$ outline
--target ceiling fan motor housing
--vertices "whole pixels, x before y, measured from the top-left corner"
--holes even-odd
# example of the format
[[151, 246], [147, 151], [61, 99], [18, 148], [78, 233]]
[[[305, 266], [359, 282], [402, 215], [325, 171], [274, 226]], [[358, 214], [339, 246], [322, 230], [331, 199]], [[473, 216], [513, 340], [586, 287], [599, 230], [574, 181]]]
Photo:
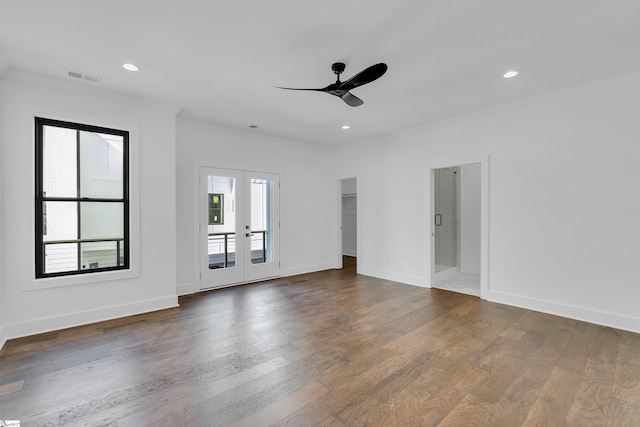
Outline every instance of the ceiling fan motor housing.
[[332, 67], [331, 67], [335, 74], [339, 75], [340, 74], [345, 70], [345, 64], [340, 62], [339, 62], [332, 64]]

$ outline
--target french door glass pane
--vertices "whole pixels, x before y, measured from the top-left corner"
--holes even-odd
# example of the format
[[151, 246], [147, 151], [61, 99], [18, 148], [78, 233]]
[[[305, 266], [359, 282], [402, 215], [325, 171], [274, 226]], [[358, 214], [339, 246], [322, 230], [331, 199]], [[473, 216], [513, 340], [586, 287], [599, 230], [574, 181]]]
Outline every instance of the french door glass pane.
[[51, 126], [43, 126], [43, 191], [45, 196], [50, 197], [77, 197], [77, 187], [76, 172], [77, 168], [76, 149], [76, 130]]
[[261, 179], [251, 179], [251, 196], [251, 263], [256, 264], [273, 261], [273, 244], [272, 240], [273, 230], [273, 181]]
[[209, 222], [207, 226], [208, 240], [208, 263], [209, 269], [230, 268], [235, 267], [236, 255], [236, 215], [235, 211], [236, 193], [236, 179], [232, 177], [209, 175], [207, 177], [207, 205]]
[[84, 131], [80, 131], [80, 197], [99, 198], [112, 198], [119, 199], [123, 198], [123, 183], [124, 145], [122, 136]]

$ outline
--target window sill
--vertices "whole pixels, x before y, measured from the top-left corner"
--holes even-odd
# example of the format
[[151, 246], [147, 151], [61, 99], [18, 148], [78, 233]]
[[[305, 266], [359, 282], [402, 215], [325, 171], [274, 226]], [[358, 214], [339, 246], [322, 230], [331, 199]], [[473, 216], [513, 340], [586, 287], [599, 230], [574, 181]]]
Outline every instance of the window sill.
[[31, 282], [24, 285], [23, 290], [27, 291], [34, 290], [38, 290], [71, 286], [82, 285], [127, 279], [138, 277], [139, 273], [138, 269], [123, 270], [99, 272], [88, 274], [84, 274], [43, 278], [37, 279], [33, 278]]

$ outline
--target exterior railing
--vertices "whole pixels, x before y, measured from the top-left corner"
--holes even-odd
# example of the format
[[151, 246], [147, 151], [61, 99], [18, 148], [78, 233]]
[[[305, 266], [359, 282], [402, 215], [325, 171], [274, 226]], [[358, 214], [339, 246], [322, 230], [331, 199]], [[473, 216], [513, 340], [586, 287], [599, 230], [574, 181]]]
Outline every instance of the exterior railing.
[[[236, 232], [223, 232], [221, 233], [208, 233], [208, 254], [211, 259], [211, 255], [224, 255], [224, 259], [221, 266], [217, 267], [212, 267], [213, 264], [210, 260], [210, 268], [226, 268], [235, 265], [235, 246]], [[250, 243], [253, 263], [264, 263], [267, 259], [267, 230], [251, 231], [251, 239]], [[256, 252], [258, 253], [258, 258], [253, 259]]]
[[[124, 239], [120, 237], [109, 237], [105, 238], [73, 239], [48, 240], [43, 242], [42, 250], [43, 250], [42, 258], [45, 262], [47, 272], [79, 270], [99, 268], [101, 263], [117, 267], [124, 265], [124, 261], [121, 247]], [[102, 257], [87, 259], [83, 260], [83, 256], [95, 251], [115, 251], [115, 256]], [[111, 242], [115, 243], [115, 247], [97, 248], [83, 248], [81, 244], [90, 243], [109, 243]], [[74, 249], [70, 251], [70, 248], [61, 245], [74, 245]], [[56, 245], [61, 248], [57, 251], [53, 249]]]

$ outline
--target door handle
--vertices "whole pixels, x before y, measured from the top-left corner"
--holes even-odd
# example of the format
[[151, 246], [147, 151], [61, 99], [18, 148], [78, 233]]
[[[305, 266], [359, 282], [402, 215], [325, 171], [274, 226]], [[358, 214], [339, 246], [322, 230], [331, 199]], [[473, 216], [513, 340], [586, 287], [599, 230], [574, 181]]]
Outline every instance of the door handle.
[[442, 218], [441, 214], [436, 214], [435, 217], [435, 225], [437, 226], [441, 226], [442, 222]]

